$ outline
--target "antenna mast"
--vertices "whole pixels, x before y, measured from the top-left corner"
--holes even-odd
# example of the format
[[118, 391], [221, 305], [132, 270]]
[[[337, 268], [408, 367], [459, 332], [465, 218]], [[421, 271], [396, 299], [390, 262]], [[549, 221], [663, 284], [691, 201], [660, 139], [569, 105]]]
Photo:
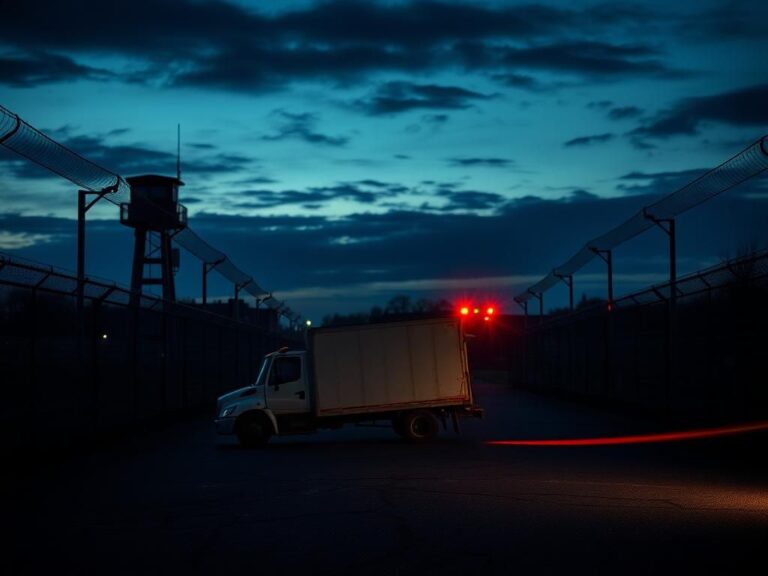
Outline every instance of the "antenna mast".
[[179, 180], [181, 179], [180, 150], [180, 122], [177, 126], [177, 179]]

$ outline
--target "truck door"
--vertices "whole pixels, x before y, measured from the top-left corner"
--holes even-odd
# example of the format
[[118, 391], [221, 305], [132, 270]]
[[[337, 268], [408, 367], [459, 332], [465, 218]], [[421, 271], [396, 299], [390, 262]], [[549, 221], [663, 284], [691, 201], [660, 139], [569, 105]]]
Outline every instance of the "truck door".
[[267, 386], [267, 405], [276, 414], [292, 414], [309, 412], [309, 393], [305, 375], [303, 358], [297, 355], [287, 356], [280, 355], [273, 359]]

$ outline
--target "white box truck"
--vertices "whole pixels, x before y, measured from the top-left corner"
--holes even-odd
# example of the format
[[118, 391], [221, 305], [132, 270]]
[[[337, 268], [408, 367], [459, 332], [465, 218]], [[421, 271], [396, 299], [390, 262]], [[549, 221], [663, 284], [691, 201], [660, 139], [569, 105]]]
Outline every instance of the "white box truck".
[[256, 382], [218, 398], [216, 427], [219, 434], [236, 434], [242, 444], [249, 447], [266, 443], [272, 435], [306, 434], [325, 428], [337, 428], [348, 423], [390, 423], [398, 434], [414, 443], [429, 440], [450, 422], [458, 433], [460, 417], [482, 417], [482, 410], [474, 404], [469, 375], [466, 349], [460, 320], [455, 318], [431, 318], [405, 321], [312, 329], [307, 334], [308, 350], [290, 350], [285, 348], [264, 357]]

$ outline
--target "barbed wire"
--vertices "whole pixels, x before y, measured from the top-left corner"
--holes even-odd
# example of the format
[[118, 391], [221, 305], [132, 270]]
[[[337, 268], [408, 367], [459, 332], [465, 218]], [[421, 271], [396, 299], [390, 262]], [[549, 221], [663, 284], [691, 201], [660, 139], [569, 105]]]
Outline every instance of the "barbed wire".
[[670, 219], [768, 170], [768, 136], [764, 136], [731, 158], [680, 189], [643, 208], [620, 225], [589, 241], [570, 258], [524, 292], [514, 297], [515, 301], [522, 304], [533, 298], [537, 298], [556, 285], [565, 277], [571, 276], [595, 258], [598, 252], [610, 250], [623, 243], [654, 227], [656, 222]]
[[[710, 267], [678, 278], [675, 283], [675, 290], [678, 300], [716, 291], [736, 284], [753, 285], [764, 284], [768, 277], [768, 250], [762, 250], [743, 256], [737, 257]], [[613, 301], [613, 308], [620, 310], [666, 302], [671, 298], [672, 286], [667, 281], [621, 297]], [[529, 327], [533, 331], [568, 322], [576, 318], [605, 313], [607, 309], [602, 302], [592, 305], [579, 308], [573, 311], [554, 315], [543, 320], [543, 322]]]
[[[103, 194], [103, 198], [119, 207], [130, 199], [130, 186], [123, 177], [87, 159], [51, 138], [0, 104], [0, 144], [32, 162], [72, 182], [83, 189]], [[236, 266], [227, 255], [209, 244], [187, 225], [172, 237], [176, 243], [240, 289], [248, 293], [267, 306], [277, 310], [292, 322], [300, 318], [283, 303], [273, 298], [270, 292], [264, 289], [249, 275]], [[163, 209], [154, 206], [158, 211]]]
[[[59, 294], [75, 298], [79, 284], [75, 273], [52, 266], [0, 252], [0, 286], [8, 286]], [[238, 321], [211, 312], [203, 308], [184, 302], [168, 302], [159, 296], [143, 293], [137, 299], [131, 290], [112, 281], [89, 276], [84, 279], [83, 284], [84, 297], [92, 301], [121, 306], [129, 306], [136, 301], [140, 308], [161, 310], [170, 303], [174, 310], [204, 315], [214, 315], [229, 322], [238, 323]]]

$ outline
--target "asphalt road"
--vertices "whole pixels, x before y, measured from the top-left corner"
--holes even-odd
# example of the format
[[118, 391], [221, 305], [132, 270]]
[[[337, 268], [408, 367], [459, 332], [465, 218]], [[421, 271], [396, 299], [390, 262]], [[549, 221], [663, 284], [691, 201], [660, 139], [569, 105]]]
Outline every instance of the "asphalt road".
[[431, 445], [409, 445], [384, 428], [348, 428], [305, 437], [277, 438], [265, 450], [241, 450], [232, 439], [216, 437], [209, 420], [190, 420], [127, 438], [112, 446], [85, 450], [79, 456], [50, 467], [43, 464], [33, 475], [13, 470], [19, 481], [5, 499], [3, 574], [368, 574], [763, 574], [768, 546], [768, 478], [765, 436], [639, 446], [548, 448], [486, 446], [486, 439], [575, 437], [650, 432], [654, 424], [483, 383], [475, 384], [477, 399], [487, 410], [486, 420], [466, 422], [461, 438], [447, 432]]

